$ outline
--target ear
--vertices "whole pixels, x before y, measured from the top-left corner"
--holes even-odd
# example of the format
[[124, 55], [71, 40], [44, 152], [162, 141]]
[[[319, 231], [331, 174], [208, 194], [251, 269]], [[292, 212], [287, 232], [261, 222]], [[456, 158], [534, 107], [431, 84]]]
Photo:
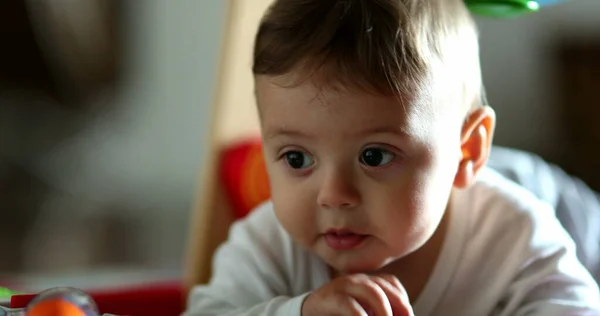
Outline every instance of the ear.
[[494, 110], [488, 106], [484, 106], [476, 109], [470, 113], [464, 123], [461, 133], [461, 147], [462, 157], [455, 177], [454, 186], [460, 188], [465, 188], [472, 184], [477, 174], [487, 162], [491, 148], [496, 119]]

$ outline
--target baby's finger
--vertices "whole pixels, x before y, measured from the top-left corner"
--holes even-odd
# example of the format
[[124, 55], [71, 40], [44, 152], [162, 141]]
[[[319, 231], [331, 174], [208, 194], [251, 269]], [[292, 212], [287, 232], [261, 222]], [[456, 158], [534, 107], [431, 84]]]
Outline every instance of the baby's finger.
[[326, 315], [337, 315], [360, 316], [371, 316], [361, 305], [357, 300], [352, 297], [344, 294], [340, 294], [335, 296], [333, 300], [329, 301], [333, 304], [328, 304], [326, 308], [322, 309], [321, 312]]
[[410, 305], [410, 301], [404, 288], [396, 277], [392, 276], [375, 276], [371, 279], [377, 283], [380, 287], [385, 293], [391, 305], [393, 311], [393, 315], [409, 316], [413, 316], [412, 306]]
[[363, 306], [365, 310], [369, 310], [375, 316], [393, 316], [392, 307], [384, 290], [375, 282], [368, 277], [359, 277], [350, 279], [348, 283], [344, 287], [343, 291], [358, 301]]
[[393, 286], [403, 293], [403, 295], [407, 297], [408, 299], [408, 295], [404, 287], [396, 276], [388, 274], [384, 274], [382, 275], [378, 275], [377, 277], [383, 278]]

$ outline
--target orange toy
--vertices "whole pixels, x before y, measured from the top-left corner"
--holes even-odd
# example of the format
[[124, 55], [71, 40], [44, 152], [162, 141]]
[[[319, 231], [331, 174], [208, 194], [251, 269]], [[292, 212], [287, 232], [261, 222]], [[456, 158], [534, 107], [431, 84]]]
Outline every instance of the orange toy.
[[55, 298], [50, 300], [44, 301], [37, 304], [27, 311], [27, 316], [58, 316], [56, 315], [65, 316], [87, 316], [80, 308], [73, 303], [65, 300], [61, 298]]
[[68, 287], [57, 287], [39, 293], [32, 301], [28, 303], [25, 309], [25, 315], [30, 316], [98, 316], [99, 314], [97, 307], [93, 299], [87, 294], [77, 289]]

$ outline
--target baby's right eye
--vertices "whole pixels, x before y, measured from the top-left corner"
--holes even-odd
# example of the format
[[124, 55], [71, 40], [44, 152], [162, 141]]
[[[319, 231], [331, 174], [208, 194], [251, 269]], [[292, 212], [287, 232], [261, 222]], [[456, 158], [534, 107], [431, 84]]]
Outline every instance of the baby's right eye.
[[300, 151], [289, 151], [284, 154], [287, 164], [294, 169], [304, 169], [309, 167], [313, 165], [314, 161], [312, 157]]

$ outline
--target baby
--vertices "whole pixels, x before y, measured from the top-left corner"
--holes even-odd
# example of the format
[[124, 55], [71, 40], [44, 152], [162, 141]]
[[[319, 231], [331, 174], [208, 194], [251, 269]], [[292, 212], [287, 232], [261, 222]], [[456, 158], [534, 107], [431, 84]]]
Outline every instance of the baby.
[[247, 218], [234, 224], [228, 240], [215, 254], [212, 281], [192, 289], [187, 315], [279, 315], [283, 316], [360, 315], [461, 315], [600, 315], [600, 296], [596, 283], [576, 258], [574, 243], [554, 215], [553, 209], [524, 189], [486, 168], [495, 125], [494, 111], [485, 104], [479, 61], [478, 34], [474, 23], [462, 0], [276, 0], [263, 18], [255, 42], [253, 71], [272, 200], [253, 211]]

